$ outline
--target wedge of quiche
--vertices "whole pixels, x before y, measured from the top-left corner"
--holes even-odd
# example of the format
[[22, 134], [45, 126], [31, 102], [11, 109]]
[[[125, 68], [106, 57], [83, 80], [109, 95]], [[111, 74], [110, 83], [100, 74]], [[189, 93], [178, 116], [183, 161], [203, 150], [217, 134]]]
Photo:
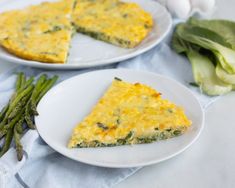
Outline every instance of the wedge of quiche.
[[73, 14], [73, 22], [78, 32], [80, 32], [90, 36], [96, 39], [102, 40], [124, 48], [132, 48], [138, 45], [148, 34], [151, 30], [153, 26], [153, 20], [151, 15], [143, 10], [140, 6], [134, 3], [127, 3], [117, 0], [77, 0], [77, 2]]
[[71, 37], [73, 30], [70, 19], [74, 4], [74, 0], [63, 0], [56, 2], [47, 2], [43, 3], [20, 10], [15, 10], [7, 12], [0, 14], [0, 44], [8, 51], [15, 55], [26, 59], [50, 63], [65, 63], [67, 58]]
[[167, 100], [161, 98], [161, 94], [150, 87], [143, 84], [137, 83], [134, 84], [128, 83], [116, 78], [103, 96], [92, 110], [90, 114], [86, 117], [74, 128], [71, 139], [68, 144], [68, 148], [83, 147], [119, 146], [117, 145], [135, 144], [148, 143], [181, 135], [186, 131], [191, 124], [191, 121], [186, 116], [183, 109], [179, 107]]

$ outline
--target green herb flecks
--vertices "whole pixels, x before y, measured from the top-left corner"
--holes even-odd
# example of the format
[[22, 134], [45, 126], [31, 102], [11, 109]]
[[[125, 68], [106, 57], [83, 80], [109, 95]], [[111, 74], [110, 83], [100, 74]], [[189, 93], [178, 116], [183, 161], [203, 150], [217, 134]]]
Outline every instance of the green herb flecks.
[[42, 32], [46, 34], [55, 32], [60, 31], [64, 28], [62, 27], [57, 25], [56, 26], [55, 25], [52, 29]]
[[117, 77], [113, 78], [118, 81], [122, 81], [123, 80]]
[[121, 122], [121, 119], [119, 117], [116, 121], [116, 123], [118, 126]]
[[169, 108], [166, 110], [170, 113], [173, 113], [173, 110], [170, 108]]
[[180, 130], [176, 130], [172, 133], [176, 136], [178, 136], [182, 134], [182, 131]]
[[104, 130], [108, 130], [109, 129], [108, 126], [104, 125], [103, 123], [97, 122], [96, 125], [100, 128]]

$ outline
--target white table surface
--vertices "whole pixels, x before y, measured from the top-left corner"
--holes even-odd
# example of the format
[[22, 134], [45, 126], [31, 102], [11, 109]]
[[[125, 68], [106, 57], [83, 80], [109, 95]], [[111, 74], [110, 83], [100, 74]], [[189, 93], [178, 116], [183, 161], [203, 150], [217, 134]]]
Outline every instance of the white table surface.
[[[135, 174], [113, 188], [130, 188], [134, 187], [153, 188], [231, 188], [235, 187], [235, 92], [231, 93], [222, 97], [208, 108], [206, 114], [205, 127], [199, 139], [186, 151], [176, 157], [161, 163], [143, 168]], [[217, 0], [217, 8], [212, 17], [215, 18], [223, 18], [235, 20], [235, 0]], [[4, 62], [0, 62], [0, 73], [15, 66], [14, 64]]]
[[[208, 108], [206, 114], [205, 127], [199, 139], [186, 151], [176, 157], [161, 163], [147, 167], [145, 167], [129, 178], [116, 186], [114, 188], [130, 188], [134, 187], [136, 188], [140, 187], [147, 188], [235, 188], [235, 92], [234, 92], [222, 97]], [[211, 18], [220, 18], [234, 20], [235, 22], [235, 0], [217, 0], [217, 7]], [[183, 161], [187, 161], [183, 167], [182, 165]], [[202, 161], [208, 161], [207, 165]], [[192, 163], [189, 162], [192, 157]]]

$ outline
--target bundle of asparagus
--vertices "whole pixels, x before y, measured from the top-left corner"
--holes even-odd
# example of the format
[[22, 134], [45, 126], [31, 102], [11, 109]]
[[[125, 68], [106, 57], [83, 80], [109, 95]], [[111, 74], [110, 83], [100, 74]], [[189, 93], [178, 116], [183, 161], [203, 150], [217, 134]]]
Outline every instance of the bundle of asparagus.
[[20, 162], [23, 157], [23, 148], [20, 139], [24, 132], [30, 129], [35, 129], [34, 120], [34, 116], [38, 115], [36, 108], [40, 100], [49, 89], [54, 85], [58, 78], [58, 75], [51, 78], [47, 78], [47, 75], [44, 74], [43, 73], [34, 85], [34, 78], [32, 75], [28, 80], [25, 75], [26, 74], [22, 73], [18, 73], [15, 91], [8, 103], [2, 110], [0, 113], [0, 139], [4, 139], [3, 145], [0, 151], [0, 157], [6, 153], [12, 144], [14, 145], [17, 153], [17, 157]]

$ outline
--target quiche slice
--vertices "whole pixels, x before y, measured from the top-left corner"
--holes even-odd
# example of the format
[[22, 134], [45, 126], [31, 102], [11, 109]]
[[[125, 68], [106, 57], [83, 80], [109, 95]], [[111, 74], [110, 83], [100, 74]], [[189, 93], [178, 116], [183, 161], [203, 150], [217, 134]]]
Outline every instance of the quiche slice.
[[83, 147], [90, 147], [113, 146], [132, 144], [150, 143], [151, 142], [170, 138], [183, 134], [191, 124], [191, 122], [186, 116], [183, 109], [179, 107], [167, 100], [161, 98], [161, 94], [150, 87], [143, 84], [137, 83], [134, 84], [128, 83], [116, 78], [103, 96], [92, 110], [90, 114], [86, 117], [74, 128], [71, 139], [68, 144], [68, 148]]
[[65, 63], [68, 55], [69, 46], [73, 29], [71, 24], [70, 19], [74, 4], [74, 0], [64, 0], [56, 2], [45, 2], [38, 5], [28, 7], [24, 9], [20, 10], [16, 10], [10, 11], [0, 14], [0, 45], [13, 54], [22, 58], [32, 60], [49, 63]]
[[132, 48], [138, 45], [148, 34], [151, 30], [153, 26], [153, 20], [151, 15], [145, 11], [138, 5], [134, 3], [127, 3], [117, 0], [77, 0], [77, 2], [72, 16], [74, 25], [78, 32], [83, 33], [97, 39], [108, 42], [121, 47], [128, 48]]

